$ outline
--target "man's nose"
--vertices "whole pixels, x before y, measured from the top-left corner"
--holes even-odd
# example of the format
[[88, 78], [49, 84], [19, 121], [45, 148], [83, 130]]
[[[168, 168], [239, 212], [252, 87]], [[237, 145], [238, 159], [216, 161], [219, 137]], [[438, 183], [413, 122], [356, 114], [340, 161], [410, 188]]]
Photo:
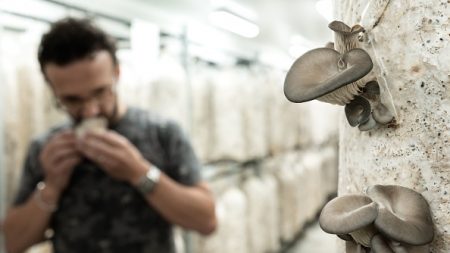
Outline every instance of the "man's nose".
[[94, 99], [90, 99], [84, 102], [82, 110], [81, 114], [82, 118], [88, 118], [95, 117], [99, 115], [101, 111], [99, 103]]

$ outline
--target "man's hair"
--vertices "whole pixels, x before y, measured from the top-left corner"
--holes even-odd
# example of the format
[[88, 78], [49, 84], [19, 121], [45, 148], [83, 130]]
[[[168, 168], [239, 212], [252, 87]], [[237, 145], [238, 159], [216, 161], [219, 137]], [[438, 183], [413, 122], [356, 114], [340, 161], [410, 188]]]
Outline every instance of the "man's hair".
[[111, 55], [114, 64], [118, 63], [116, 55], [116, 48], [115, 41], [103, 31], [91, 23], [91, 21], [87, 19], [65, 18], [54, 23], [46, 34], [44, 34], [41, 40], [38, 52], [38, 58], [41, 69], [44, 73], [45, 64], [52, 63], [62, 66], [66, 65], [78, 60], [85, 58], [98, 51], [105, 50]]

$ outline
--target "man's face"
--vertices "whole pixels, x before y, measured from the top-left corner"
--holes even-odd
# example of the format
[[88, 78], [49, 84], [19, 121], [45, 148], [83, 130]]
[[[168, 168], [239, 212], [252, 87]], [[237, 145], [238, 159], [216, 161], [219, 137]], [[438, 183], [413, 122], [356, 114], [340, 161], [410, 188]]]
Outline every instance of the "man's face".
[[114, 64], [111, 55], [106, 51], [99, 51], [90, 56], [85, 58], [63, 66], [52, 63], [45, 65], [44, 70], [47, 79], [59, 103], [74, 120], [77, 123], [86, 118], [97, 117], [101, 116], [106, 117], [111, 123], [115, 113], [117, 100], [115, 93], [115, 87], [119, 74], [119, 70], [118, 66]]

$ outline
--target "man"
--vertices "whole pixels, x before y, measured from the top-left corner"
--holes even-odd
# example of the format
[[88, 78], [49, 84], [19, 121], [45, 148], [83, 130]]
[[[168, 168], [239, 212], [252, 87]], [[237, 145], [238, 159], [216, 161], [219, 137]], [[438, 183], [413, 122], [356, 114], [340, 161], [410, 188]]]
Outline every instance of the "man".
[[[12, 208], [8, 211], [4, 224], [7, 251], [11, 253], [21, 252], [50, 236], [55, 252], [153, 252], [161, 253], [174, 252], [171, 223], [209, 235], [216, 227], [214, 201], [206, 183], [200, 180], [199, 172], [200, 166], [188, 141], [176, 124], [159, 120], [147, 113], [135, 108], [128, 108], [117, 100], [116, 87], [120, 71], [115, 53], [115, 47], [107, 35], [87, 21], [69, 18], [56, 22], [42, 39], [38, 54], [41, 69], [59, 104], [74, 121], [55, 128], [31, 144], [26, 160], [18, 194]], [[102, 117], [108, 120], [109, 130], [88, 132], [80, 138], [75, 135], [73, 128], [84, 119]], [[52, 235], [48, 235], [48, 228], [52, 228]]]

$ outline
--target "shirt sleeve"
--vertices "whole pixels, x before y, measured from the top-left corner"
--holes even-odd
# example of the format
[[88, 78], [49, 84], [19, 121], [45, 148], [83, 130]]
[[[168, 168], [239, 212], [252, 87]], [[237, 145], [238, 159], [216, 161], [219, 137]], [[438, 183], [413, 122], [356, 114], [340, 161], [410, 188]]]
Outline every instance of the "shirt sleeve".
[[25, 159], [21, 177], [15, 198], [12, 205], [16, 206], [20, 205], [27, 201], [27, 200], [31, 195], [34, 192], [35, 188], [39, 181], [43, 180], [43, 174], [39, 162], [40, 145], [39, 145], [38, 141], [33, 141], [30, 145]]
[[165, 147], [167, 156], [166, 161], [167, 166], [165, 169], [166, 173], [175, 180], [186, 185], [196, 185], [201, 179], [200, 170], [201, 166], [189, 141], [186, 135], [179, 126], [177, 123], [168, 121], [170, 122], [164, 124], [162, 133], [165, 137]]

